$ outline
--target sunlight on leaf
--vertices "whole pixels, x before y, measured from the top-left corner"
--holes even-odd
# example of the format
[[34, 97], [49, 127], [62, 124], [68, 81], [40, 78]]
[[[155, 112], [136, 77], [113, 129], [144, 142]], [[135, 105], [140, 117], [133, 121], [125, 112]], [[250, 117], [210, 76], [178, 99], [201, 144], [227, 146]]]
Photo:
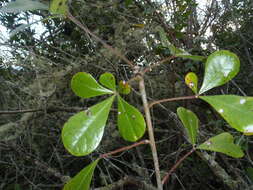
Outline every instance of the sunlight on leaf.
[[106, 87], [114, 91], [116, 90], [116, 84], [114, 75], [110, 73], [105, 73], [101, 75], [99, 79], [99, 82]]
[[99, 144], [102, 138], [104, 132], [104, 128], [106, 123], [111, 106], [115, 96], [113, 96], [91, 107], [85, 111], [80, 112], [69, 118], [69, 119], [64, 125], [62, 132], [62, 140], [65, 147], [72, 155], [79, 156], [83, 156], [88, 154], [95, 150]]
[[68, 10], [68, 0], [51, 0], [49, 11], [53, 14], [55, 14], [66, 15]]
[[191, 111], [182, 107], [180, 107], [177, 109], [177, 113], [185, 128], [186, 129], [188, 138], [191, 144], [196, 144], [197, 134], [198, 133], [199, 121], [198, 117]]
[[84, 98], [88, 98], [96, 96], [99, 96], [107, 94], [113, 94], [113, 91], [110, 90], [98, 84], [96, 80], [89, 74], [84, 72], [80, 72], [76, 74], [75, 74], [72, 79], [71, 82], [71, 87], [75, 94], [80, 97]]
[[133, 142], [138, 140], [139, 139], [144, 135], [146, 128], [145, 120], [144, 120], [143, 116], [136, 108], [129, 104], [123, 99], [119, 96], [118, 97], [118, 127], [121, 135], [125, 140]]
[[100, 159], [98, 159], [96, 160], [84, 168], [74, 177], [68, 181], [65, 185], [63, 190], [88, 190], [90, 189], [90, 185], [94, 171]]
[[125, 81], [120, 81], [118, 87], [118, 92], [121, 94], [127, 95], [128, 94], [131, 92], [131, 88], [129, 84]]
[[240, 67], [240, 63], [239, 58], [235, 54], [225, 50], [220, 50], [222, 51], [217, 51], [211, 54], [208, 58], [205, 65], [205, 69], [204, 80], [201, 88], [199, 92], [199, 94], [201, 94], [213, 88], [224, 84], [236, 76], [239, 71]]
[[232, 127], [239, 131], [249, 135], [253, 132], [253, 97], [248, 97], [232, 95], [217, 95], [215, 96], [200, 96], [199, 98], [205, 101], [211, 105], [229, 124]]
[[185, 82], [190, 89], [196, 94], [199, 92], [197, 92], [198, 90], [198, 78], [196, 74], [192, 72], [189, 72], [185, 77]]
[[234, 140], [232, 135], [228, 133], [222, 133], [209, 139], [205, 142], [198, 146], [197, 149], [209, 150], [211, 151], [220, 152], [232, 157], [236, 158], [240, 158], [244, 156], [244, 154], [242, 150], [241, 151], [241, 147], [235, 144], [234, 145]]

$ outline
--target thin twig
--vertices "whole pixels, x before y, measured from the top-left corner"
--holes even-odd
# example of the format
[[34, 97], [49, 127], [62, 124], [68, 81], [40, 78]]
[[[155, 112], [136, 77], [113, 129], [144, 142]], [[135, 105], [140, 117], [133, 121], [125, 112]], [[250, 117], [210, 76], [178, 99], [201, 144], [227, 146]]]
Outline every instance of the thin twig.
[[191, 151], [190, 151], [183, 156], [183, 157], [179, 159], [176, 163], [169, 171], [163, 179], [162, 182], [162, 184], [164, 184], [168, 181], [170, 176], [177, 168], [186, 158], [194, 152], [197, 150], [194, 148], [192, 148]]
[[148, 104], [144, 81], [143, 76], [138, 76], [140, 77], [139, 86], [142, 99], [144, 110], [145, 113], [148, 130], [149, 137], [152, 154], [154, 165], [156, 177], [158, 190], [163, 190], [163, 188], [160, 174], [159, 161], [157, 153], [156, 145], [154, 135], [151, 118], [150, 112]]
[[0, 115], [7, 114], [17, 114], [22, 113], [37, 112], [41, 112], [46, 111], [46, 113], [51, 113], [60, 111], [69, 112], [75, 112], [84, 110], [87, 108], [75, 107], [60, 107], [57, 106], [53, 107], [49, 107], [45, 109], [41, 108], [33, 109], [17, 110], [6, 110], [0, 111]]
[[43, 109], [29, 109], [25, 110], [8, 110], [0, 111], [0, 115], [7, 114], [16, 114], [23, 113], [36, 112], [43, 111]]
[[123, 147], [115, 150], [108, 153], [107, 153], [100, 155], [100, 158], [106, 158], [110, 156], [118, 153], [121, 152], [131, 149], [140, 145], [147, 144], [151, 143], [150, 142], [150, 141], [146, 139], [128, 146]]
[[100, 42], [103, 46], [109, 50], [114, 54], [120, 58], [126, 63], [133, 69], [134, 67], [133, 63], [129, 60], [120, 52], [116, 49], [111, 46], [104, 41], [92, 32], [79, 21], [72, 15], [70, 14], [72, 13], [68, 13], [67, 15], [67, 19], [68, 18], [74, 23], [78, 26], [84, 31], [89, 34], [95, 39]]
[[180, 97], [170, 98], [159, 100], [152, 102], [149, 104], [149, 108], [150, 108], [155, 105], [158, 104], [165, 102], [178, 101], [179, 100], [194, 99], [198, 98], [198, 96], [194, 95], [195, 96], [190, 96]]

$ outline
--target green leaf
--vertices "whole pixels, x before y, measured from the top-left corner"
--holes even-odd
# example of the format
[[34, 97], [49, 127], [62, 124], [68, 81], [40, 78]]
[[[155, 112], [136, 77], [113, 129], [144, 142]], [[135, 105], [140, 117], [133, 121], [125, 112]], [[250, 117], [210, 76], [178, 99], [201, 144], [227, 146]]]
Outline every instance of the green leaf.
[[161, 41], [163, 47], [167, 47], [172, 55], [176, 56], [177, 57], [185, 58], [186, 59], [190, 59], [194, 61], [202, 61], [206, 58], [202, 56], [192, 55], [190, 54], [184, 50], [180, 48], [175, 47], [168, 39], [164, 30], [162, 27], [157, 27], [157, 29], [159, 32], [160, 37]]
[[119, 96], [118, 97], [118, 119], [117, 121], [119, 130], [121, 135], [125, 140], [133, 142], [138, 140], [139, 139], [144, 135], [146, 127], [146, 124], [144, 119], [142, 115], [136, 108], [129, 104], [123, 99]]
[[90, 185], [93, 174], [96, 167], [100, 159], [98, 159], [96, 160], [84, 168], [74, 177], [68, 181], [65, 185], [63, 190], [88, 190], [90, 189]]
[[65, 147], [72, 155], [79, 156], [83, 156], [88, 154], [95, 150], [99, 144], [102, 138], [104, 132], [104, 128], [106, 123], [111, 106], [115, 96], [113, 96], [91, 107], [85, 111], [80, 112], [71, 117], [64, 125], [62, 132], [62, 140]]
[[204, 80], [201, 88], [199, 92], [199, 94], [201, 94], [215, 87], [222, 85], [226, 83], [234, 77], [236, 76], [236, 75], [239, 71], [240, 67], [240, 63], [239, 58], [235, 54], [225, 50], [220, 50], [222, 51], [217, 51], [213, 53], [209, 56], [205, 65], [205, 69]]
[[244, 157], [243, 156], [244, 154], [242, 150], [241, 151], [241, 147], [235, 144], [234, 145], [234, 140], [232, 135], [228, 133], [222, 133], [218, 135], [209, 139], [205, 142], [198, 146], [197, 149], [209, 150], [211, 151], [220, 152], [233, 157], [236, 158]]
[[21, 190], [21, 186], [19, 184], [15, 184], [15, 190]]
[[186, 129], [188, 138], [191, 144], [196, 144], [197, 132], [198, 134], [199, 121], [198, 117], [191, 111], [182, 107], [180, 107], [177, 109], [177, 113], [184, 126]]
[[157, 27], [157, 29], [158, 29], [161, 41], [163, 47], [165, 47], [169, 48], [171, 54], [174, 55], [178, 53], [182, 53], [183, 51], [179, 49], [177, 49], [173, 44], [172, 45], [168, 39], [164, 30], [162, 27]]
[[246, 167], [246, 173], [250, 180], [253, 182], [253, 168], [252, 167], [248, 167], [247, 169]]
[[18, 0], [10, 2], [5, 6], [0, 9], [1, 14], [2, 13], [19, 13], [23, 11], [41, 10], [48, 10], [49, 8], [48, 4], [44, 3], [41, 3], [41, 2], [37, 0], [38, 1], [32, 0]]
[[105, 73], [101, 75], [99, 79], [99, 82], [106, 87], [114, 91], [116, 90], [116, 84], [114, 75], [110, 73]]
[[189, 72], [185, 77], [185, 82], [190, 89], [196, 94], [197, 94], [198, 88], [197, 90], [198, 84], [198, 78], [196, 74], [192, 72]]
[[97, 83], [97, 81], [89, 74], [84, 72], [80, 72], [76, 74], [75, 74], [72, 79], [71, 82], [71, 87], [75, 94], [80, 97], [84, 98], [88, 98], [92, 97], [97, 96], [108, 94], [113, 94], [113, 91], [110, 90], [105, 88]]
[[253, 133], [253, 97], [247, 97], [232, 95], [218, 95], [214, 96], [200, 96], [199, 98], [205, 101], [211, 105], [229, 124], [229, 125], [237, 130], [246, 134], [248, 134]]
[[128, 94], [131, 92], [131, 88], [129, 84], [125, 81], [120, 81], [118, 87], [118, 92], [121, 94], [127, 95]]
[[51, 0], [49, 11], [53, 14], [55, 14], [66, 15], [68, 10], [68, 4], [67, 6], [68, 0]]
[[133, 3], [133, 0], [125, 0], [125, 6], [127, 7]]

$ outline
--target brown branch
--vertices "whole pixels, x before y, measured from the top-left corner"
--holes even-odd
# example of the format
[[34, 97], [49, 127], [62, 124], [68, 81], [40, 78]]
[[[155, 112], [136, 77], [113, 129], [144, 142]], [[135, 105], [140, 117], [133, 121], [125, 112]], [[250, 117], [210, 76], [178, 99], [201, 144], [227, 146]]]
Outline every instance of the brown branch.
[[106, 158], [110, 156], [118, 153], [121, 152], [131, 149], [140, 145], [147, 144], [151, 143], [150, 142], [149, 140], [142, 140], [142, 141], [135, 143], [131, 145], [120, 148], [115, 150], [108, 153], [107, 153], [100, 155], [100, 158]]
[[78, 26], [84, 31], [89, 34], [95, 39], [99, 42], [106, 48], [112, 52], [114, 54], [120, 58], [126, 63], [133, 69], [134, 67], [133, 63], [129, 60], [120, 52], [116, 49], [111, 46], [104, 41], [92, 32], [79, 21], [72, 15], [68, 11], [67, 18], [68, 18], [74, 23]]
[[169, 171], [163, 179], [162, 182], [163, 185], [168, 181], [170, 176], [177, 168], [186, 158], [194, 152], [197, 150], [194, 148], [192, 148], [191, 151], [190, 151], [183, 156], [183, 157], [179, 159], [176, 163]]
[[156, 177], [158, 190], [162, 190], [163, 188], [160, 174], [159, 161], [159, 160], [156, 147], [156, 143], [155, 141], [153, 128], [151, 118], [150, 110], [148, 105], [147, 96], [145, 88], [145, 84], [144, 81], [143, 76], [138, 76], [140, 77], [139, 84], [139, 88], [141, 95], [144, 109], [148, 131], [150, 143], [152, 154], [154, 165]]
[[155, 105], [158, 104], [165, 102], [178, 101], [179, 100], [194, 99], [198, 98], [198, 96], [194, 95], [195, 96], [191, 96], [179, 97], [171, 98], [159, 100], [152, 102], [149, 104], [149, 108], [150, 108]]

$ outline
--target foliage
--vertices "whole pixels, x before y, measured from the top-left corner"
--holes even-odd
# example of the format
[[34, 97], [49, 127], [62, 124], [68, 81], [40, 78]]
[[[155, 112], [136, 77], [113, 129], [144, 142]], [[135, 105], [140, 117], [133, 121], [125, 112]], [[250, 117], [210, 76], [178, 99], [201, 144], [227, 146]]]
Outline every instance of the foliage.
[[[111, 106], [112, 100], [109, 99], [92, 107], [85, 112], [81, 112], [71, 118], [63, 128], [63, 142], [65, 142], [65, 147], [74, 155], [80, 156], [88, 154], [96, 148], [102, 137], [104, 129], [105, 122], [108, 116], [108, 112]], [[245, 98], [228, 95], [224, 95], [222, 96], [200, 96], [200, 98], [211, 104], [229, 123], [234, 128], [247, 134], [251, 134], [252, 130], [251, 123], [253, 122], [252, 111], [251, 98]], [[227, 82], [233, 78], [239, 71], [239, 60], [237, 56], [227, 51], [221, 50], [210, 55], [207, 59], [204, 80], [200, 92], [202, 93], [210, 89]], [[145, 121], [141, 114], [137, 109], [130, 105], [118, 95], [118, 125], [121, 136], [126, 140], [134, 142], [141, 138], [145, 131]], [[210, 150], [223, 153], [236, 158], [240, 158], [244, 155], [240, 147], [240, 146], [233, 144], [233, 137], [228, 133], [223, 133], [209, 139], [204, 143], [200, 144], [196, 149]], [[71, 84], [73, 91], [79, 96], [85, 98], [106, 94], [107, 91], [98, 84], [89, 74], [83, 73], [77, 73], [73, 78]], [[196, 115], [193, 112], [181, 107], [176, 110], [187, 131], [187, 135], [191, 144], [195, 146], [197, 141], [197, 137], [199, 125], [199, 121]], [[105, 72], [100, 78], [104, 85], [113, 89], [115, 89], [115, 81], [113, 75]], [[197, 87], [197, 76], [193, 73], [189, 73], [186, 77], [186, 84], [197, 94], [197, 88], [192, 88], [191, 82]], [[77, 151], [71, 151], [72, 148], [66, 146], [66, 142]], [[107, 111], [102, 111], [104, 106]], [[108, 100], [111, 104], [106, 104]], [[90, 151], [82, 150], [84, 149], [88, 149]], [[101, 122], [101, 124], [95, 123], [96, 122]], [[79, 138], [81, 143], [78, 144]], [[90, 127], [93, 131], [89, 131]], [[237, 118], [238, 115], [240, 119]], [[81, 126], [80, 128], [76, 126]]]
[[71, 117], [68, 121], [64, 126], [62, 132], [62, 138], [64, 145], [68, 151], [72, 154], [76, 156], [82, 156], [86, 155], [90, 153], [96, 149], [101, 140], [103, 135], [104, 129], [107, 119], [114, 97], [113, 95], [112, 97], [105, 100], [89, 108], [85, 111], [80, 112]]
[[[233, 163], [235, 159], [231, 158], [224, 163], [220, 154], [216, 154], [215, 160], [227, 171], [240, 171], [239, 175], [245, 176], [244, 171], [251, 176], [250, 161], [248, 156], [243, 157], [242, 148], [246, 155], [251, 154], [251, 142], [245, 135], [252, 135], [252, 110], [250, 93], [251, 87], [249, 74], [251, 57], [251, 29], [250, 20], [252, 11], [250, 1], [235, 1], [226, 7], [225, 1], [212, 1], [204, 11], [206, 16], [200, 17], [197, 2], [188, 0], [164, 1], [68, 1], [64, 0], [44, 1], [29, 1], [29, 7], [18, 1], [2, 4], [0, 20], [12, 34], [11, 39], [5, 43], [10, 47], [11, 61], [7, 56], [3, 56], [5, 66], [0, 68], [1, 77], [0, 110], [20, 109], [34, 111], [26, 113], [19, 112], [1, 117], [0, 136], [3, 141], [3, 148], [0, 152], [4, 165], [0, 167], [5, 172], [1, 176], [4, 182], [0, 188], [10, 189], [17, 188], [37, 188], [37, 184], [46, 184], [46, 188], [65, 182], [60, 173], [75, 176], [67, 182], [63, 189], [88, 189], [93, 176], [95, 186], [106, 186], [110, 183], [117, 184], [117, 180], [124, 180], [124, 175], [139, 175], [148, 180], [153, 170], [152, 155], [148, 148], [138, 147], [136, 155], [135, 149], [125, 149], [129, 144], [147, 136], [145, 132], [147, 123], [141, 113], [146, 111], [141, 103], [135, 82], [139, 82], [138, 78], [144, 75], [147, 92], [154, 129], [160, 167], [164, 172], [168, 166], [173, 169], [180, 158], [168, 155], [180, 154], [189, 148], [178, 131], [181, 120], [193, 151], [198, 153], [186, 158], [184, 164], [180, 164], [178, 178], [189, 185], [189, 189], [219, 189], [234, 181], [209, 172], [206, 163], [200, 161], [197, 155], [202, 154], [204, 150], [219, 152], [238, 159], [239, 167]], [[108, 49], [103, 46], [92, 37], [68, 20], [69, 12], [94, 34], [127, 58], [137, 69], [133, 70]], [[108, 158], [105, 153], [120, 149], [128, 150], [114, 158]], [[166, 102], [167, 97], [173, 97], [170, 104], [159, 105], [157, 101]], [[242, 176], [241, 188], [245, 189], [249, 182]], [[75, 156], [67, 155], [58, 140], [60, 136], [67, 152]], [[173, 187], [180, 189], [180, 184], [172, 179]], [[41, 33], [37, 35], [39, 24], [43, 26]], [[69, 87], [70, 79], [72, 91], [78, 96], [73, 96]], [[51, 167], [44, 168], [48, 165], [60, 170], [55, 172]], [[96, 167], [99, 175], [92, 175]], [[205, 35], [208, 28], [213, 33]], [[186, 103], [185, 96], [192, 100]], [[173, 100], [184, 100], [182, 104]], [[183, 83], [184, 79], [191, 92]], [[202, 79], [203, 67], [206, 68]], [[114, 109], [114, 100], [118, 105]], [[99, 158], [91, 163], [97, 155]], [[38, 167], [34, 170], [30, 165]], [[14, 184], [10, 178], [16, 179]], [[178, 118], [174, 113], [177, 109]], [[209, 180], [215, 181], [210, 185]], [[217, 51], [215, 49], [229, 49]]]
[[84, 190], [89, 189], [90, 185], [94, 170], [95, 170], [97, 163], [98, 165], [99, 159], [98, 159], [96, 160], [84, 168], [73, 178], [64, 186], [63, 190]]
[[195, 145], [197, 140], [197, 136], [199, 125], [199, 121], [197, 117], [193, 112], [182, 107], [180, 107], [177, 109], [177, 113], [180, 119], [187, 130], [187, 135], [189, 138], [190, 143], [193, 145]]
[[217, 51], [210, 55], [207, 60], [205, 66], [205, 74], [203, 83], [199, 93], [200, 94], [207, 91], [212, 88], [215, 87], [225, 84], [235, 76], [236, 76], [239, 71], [240, 66], [240, 62], [238, 57], [234, 54], [228, 51]]
[[231, 134], [227, 133], [223, 133], [209, 139], [204, 143], [198, 146], [197, 149], [211, 150], [212, 151], [221, 152], [228, 155], [236, 158], [240, 158], [243, 157], [244, 153], [242, 151], [240, 146], [234, 144], [233, 141], [233, 137]]

